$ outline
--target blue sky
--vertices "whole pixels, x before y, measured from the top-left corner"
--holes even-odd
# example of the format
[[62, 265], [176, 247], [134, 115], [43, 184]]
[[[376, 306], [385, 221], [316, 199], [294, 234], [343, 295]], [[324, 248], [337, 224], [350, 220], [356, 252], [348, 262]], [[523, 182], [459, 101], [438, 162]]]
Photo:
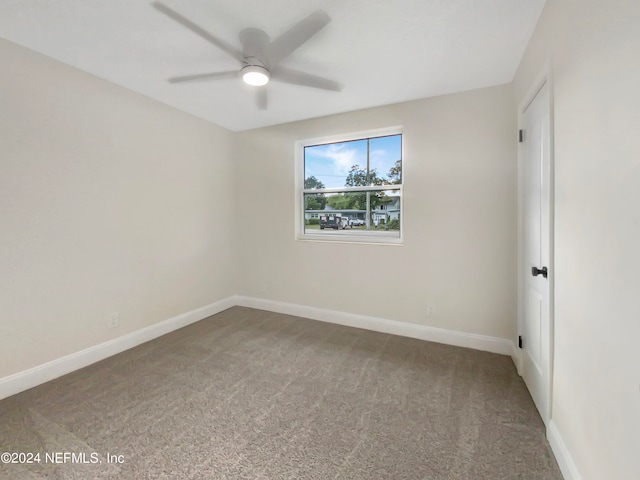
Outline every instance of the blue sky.
[[[344, 142], [314, 146], [305, 148], [305, 178], [314, 176], [328, 188], [343, 187], [347, 176], [352, 166], [357, 164], [365, 169], [367, 161], [367, 140], [355, 140], [357, 141]], [[370, 168], [377, 170], [378, 176], [386, 178], [389, 170], [401, 156], [401, 135], [390, 136], [373, 138], [369, 140], [370, 162]]]

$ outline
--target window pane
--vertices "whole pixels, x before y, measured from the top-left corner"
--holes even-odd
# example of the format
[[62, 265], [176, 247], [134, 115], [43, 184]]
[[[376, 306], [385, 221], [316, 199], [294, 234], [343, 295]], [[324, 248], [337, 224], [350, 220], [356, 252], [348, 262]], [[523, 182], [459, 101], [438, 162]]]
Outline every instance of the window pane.
[[400, 190], [393, 190], [391, 191], [383, 191], [371, 192], [370, 199], [370, 227], [371, 231], [380, 233], [391, 234], [396, 237], [400, 237], [401, 200]]
[[304, 194], [305, 209], [304, 216], [304, 233], [331, 235], [351, 235], [356, 234], [382, 236], [400, 238], [400, 189], [396, 190], [385, 190], [366, 192], [347, 192], [324, 194]]
[[366, 170], [367, 162], [367, 140], [360, 140], [304, 147], [304, 170], [305, 188], [330, 188], [343, 187], [347, 185], [350, 173], [356, 166], [356, 170]]
[[402, 167], [401, 156], [402, 152], [401, 135], [393, 135], [391, 136], [379, 137], [370, 139], [369, 151], [370, 159], [370, 167], [372, 175], [375, 172], [376, 177], [384, 184], [401, 184], [401, 171]]

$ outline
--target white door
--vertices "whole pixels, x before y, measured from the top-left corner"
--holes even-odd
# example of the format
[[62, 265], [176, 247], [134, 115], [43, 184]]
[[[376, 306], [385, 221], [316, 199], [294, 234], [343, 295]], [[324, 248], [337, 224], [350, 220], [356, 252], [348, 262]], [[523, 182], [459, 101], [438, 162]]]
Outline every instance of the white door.
[[550, 267], [551, 255], [551, 191], [550, 164], [551, 160], [550, 127], [550, 103], [548, 82], [545, 82], [523, 111], [520, 150], [522, 176], [522, 252], [520, 272], [521, 278], [521, 302], [522, 322], [520, 328], [520, 334], [522, 338], [522, 375], [545, 424], [550, 418], [552, 328], [551, 322], [550, 282], [553, 272]]

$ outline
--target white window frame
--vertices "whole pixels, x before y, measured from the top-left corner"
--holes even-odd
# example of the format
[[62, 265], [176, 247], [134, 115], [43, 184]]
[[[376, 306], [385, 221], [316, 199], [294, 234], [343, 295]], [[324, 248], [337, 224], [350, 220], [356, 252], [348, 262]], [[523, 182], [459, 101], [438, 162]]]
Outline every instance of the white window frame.
[[[404, 178], [405, 170], [404, 137], [402, 126], [395, 126], [386, 128], [335, 135], [296, 141], [294, 146], [295, 150], [294, 156], [295, 162], [295, 238], [299, 241], [306, 241], [336, 243], [354, 243], [392, 245], [403, 245], [404, 224]], [[402, 134], [401, 149], [402, 171], [402, 183], [398, 185], [378, 185], [367, 187], [357, 187], [357, 191], [363, 191], [400, 190], [400, 226], [399, 237], [391, 237], [382, 234], [377, 236], [375, 232], [367, 231], [360, 233], [345, 234], [337, 236], [305, 233], [304, 193], [312, 193], [317, 190], [304, 190], [304, 153], [305, 147], [367, 139]], [[322, 189], [323, 193], [344, 192], [345, 187]]]

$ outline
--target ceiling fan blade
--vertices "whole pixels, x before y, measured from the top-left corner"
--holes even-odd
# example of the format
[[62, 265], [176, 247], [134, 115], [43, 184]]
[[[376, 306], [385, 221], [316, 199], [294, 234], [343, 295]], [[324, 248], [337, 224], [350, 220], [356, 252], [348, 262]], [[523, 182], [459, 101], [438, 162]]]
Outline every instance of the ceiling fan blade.
[[228, 71], [224, 72], [218, 72], [198, 74], [182, 76], [172, 77], [168, 79], [168, 83], [177, 83], [193, 81], [226, 78], [230, 78], [237, 77], [240, 73], [237, 71]]
[[337, 82], [314, 75], [292, 69], [280, 66], [271, 73], [271, 78], [285, 83], [294, 84], [308, 87], [321, 89], [339, 92], [345, 87]]
[[214, 36], [202, 28], [172, 9], [161, 3], [162, 2], [155, 1], [151, 5], [159, 11], [182, 25], [222, 50], [231, 56], [242, 62], [244, 61], [242, 54], [239, 50]]
[[270, 43], [267, 47], [267, 54], [270, 66], [274, 66], [298, 48], [329, 23], [331, 20], [327, 13], [322, 10], [318, 10], [296, 24], [287, 31]]
[[257, 107], [261, 110], [266, 110], [267, 108], [267, 91], [265, 86], [260, 86], [262, 87], [255, 87], [256, 89], [256, 101]]

